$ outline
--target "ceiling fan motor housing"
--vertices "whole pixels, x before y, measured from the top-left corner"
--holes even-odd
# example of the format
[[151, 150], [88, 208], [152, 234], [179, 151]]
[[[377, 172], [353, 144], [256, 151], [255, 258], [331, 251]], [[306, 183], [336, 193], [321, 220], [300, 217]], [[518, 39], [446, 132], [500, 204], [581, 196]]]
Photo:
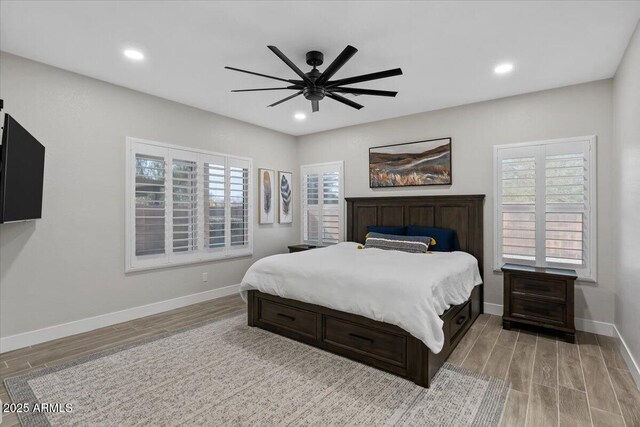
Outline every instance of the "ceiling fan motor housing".
[[325, 96], [325, 91], [324, 87], [318, 86], [308, 86], [303, 89], [303, 94], [306, 99], [312, 101], [317, 101], [322, 100]]
[[315, 84], [312, 86], [306, 86], [303, 90], [303, 96], [308, 100], [313, 101], [317, 101], [322, 100], [325, 96], [325, 90], [323, 86], [315, 86], [316, 80], [320, 77], [321, 73], [314, 67], [318, 65], [322, 64], [322, 59], [318, 63], [316, 59], [313, 65], [310, 62], [310, 55], [315, 54], [320, 55], [320, 58], [322, 58], [322, 52], [312, 51], [307, 53], [307, 63], [314, 66], [312, 70], [304, 74]]
[[306, 53], [306, 63], [311, 66], [316, 67], [321, 66], [323, 63], [324, 56], [322, 52], [316, 51], [310, 51]]

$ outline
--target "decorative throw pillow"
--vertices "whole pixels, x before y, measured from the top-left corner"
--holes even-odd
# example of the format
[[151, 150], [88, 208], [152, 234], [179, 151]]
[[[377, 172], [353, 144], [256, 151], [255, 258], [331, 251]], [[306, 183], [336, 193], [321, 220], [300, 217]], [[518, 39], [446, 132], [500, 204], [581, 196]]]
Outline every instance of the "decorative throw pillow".
[[455, 230], [446, 228], [425, 227], [419, 226], [408, 226], [406, 230], [406, 236], [429, 236], [437, 241], [430, 248], [431, 251], [449, 252], [461, 250], [459, 242]]
[[395, 250], [412, 253], [426, 253], [429, 249], [429, 245], [432, 239], [427, 236], [413, 236], [391, 235], [376, 233], [369, 233], [365, 242], [365, 249], [370, 248], [375, 248], [389, 250]]
[[373, 238], [384, 238], [396, 240], [411, 241], [416, 241], [425, 243], [430, 246], [436, 244], [435, 240], [429, 236], [416, 236], [394, 235], [386, 234], [382, 233], [370, 232], [366, 234], [366, 238], [372, 237]]

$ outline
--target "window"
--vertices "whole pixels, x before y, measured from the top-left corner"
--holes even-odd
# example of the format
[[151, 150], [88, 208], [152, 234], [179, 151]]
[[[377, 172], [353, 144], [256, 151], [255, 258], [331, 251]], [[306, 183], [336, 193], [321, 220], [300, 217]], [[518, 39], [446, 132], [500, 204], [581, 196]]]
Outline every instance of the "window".
[[303, 241], [308, 244], [325, 245], [335, 244], [343, 240], [343, 219], [344, 215], [343, 188], [343, 163], [339, 162], [301, 166], [302, 187], [302, 224]]
[[251, 176], [252, 163], [250, 159], [218, 154], [127, 137], [127, 221], [126, 230], [127, 240], [126, 271], [155, 268], [252, 254], [251, 187]]
[[596, 280], [596, 225], [595, 210], [596, 204], [595, 137], [581, 137], [556, 140], [498, 146], [494, 146], [495, 200], [495, 251], [496, 269], [506, 262], [575, 269], [581, 279]]

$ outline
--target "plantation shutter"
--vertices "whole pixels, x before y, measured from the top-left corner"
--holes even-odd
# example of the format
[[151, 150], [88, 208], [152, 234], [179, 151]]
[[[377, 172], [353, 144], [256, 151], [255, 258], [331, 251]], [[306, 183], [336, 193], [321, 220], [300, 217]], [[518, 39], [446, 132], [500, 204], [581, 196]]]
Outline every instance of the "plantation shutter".
[[147, 268], [155, 265], [168, 263], [170, 254], [171, 232], [170, 204], [171, 182], [168, 152], [165, 148], [139, 145], [132, 148], [129, 153], [127, 178], [129, 193], [127, 240], [128, 265], [140, 268]]
[[127, 188], [127, 221], [126, 270], [128, 271], [231, 257], [252, 255], [252, 239], [251, 160], [232, 156], [221, 155], [128, 138]]
[[323, 244], [337, 244], [340, 240], [340, 219], [341, 215], [340, 206], [340, 175], [338, 171], [322, 173], [322, 206], [321, 227], [322, 231], [321, 238]]
[[301, 167], [303, 195], [302, 199], [303, 223], [303, 239], [305, 243], [321, 245], [335, 244], [342, 240], [343, 231], [343, 186], [342, 177], [343, 171], [342, 162], [314, 165], [306, 165]]
[[497, 263], [512, 262], [542, 266], [574, 268], [582, 278], [594, 278], [595, 266], [592, 257], [595, 234], [595, 221], [592, 209], [595, 203], [595, 189], [592, 182], [594, 160], [591, 156], [593, 138], [573, 138], [568, 140], [496, 147], [497, 237]]
[[135, 237], [136, 241], [135, 252], [136, 256], [153, 255], [165, 255], [165, 249], [166, 192], [166, 168], [165, 157], [161, 156], [138, 153], [135, 156]]
[[303, 238], [304, 242], [320, 243], [320, 200], [319, 189], [320, 177], [318, 173], [309, 173], [307, 174], [303, 174], [303, 183], [302, 188], [305, 189], [303, 197], [303, 212], [304, 216], [303, 221]]
[[249, 247], [250, 230], [251, 226], [249, 219], [250, 208], [249, 205], [250, 194], [249, 190], [250, 180], [250, 170], [251, 164], [245, 160], [233, 158], [229, 158], [228, 161], [229, 166], [228, 179], [229, 184], [228, 191], [229, 196], [228, 200], [230, 221], [229, 225], [230, 247], [230, 251], [242, 250]]
[[203, 175], [204, 215], [204, 245], [205, 249], [211, 252], [215, 251], [219, 252], [224, 250], [226, 243], [226, 232], [225, 227], [227, 215], [226, 210], [227, 187], [226, 186], [226, 158], [219, 156], [203, 156], [203, 165], [204, 171]]
[[503, 153], [504, 157], [500, 158], [501, 166], [501, 172], [500, 176], [501, 192], [502, 255], [504, 259], [515, 262], [520, 261], [535, 262], [536, 256], [536, 159], [533, 150], [521, 149], [508, 153]]
[[[172, 158], [172, 249], [173, 253], [198, 251], [198, 225], [199, 221], [198, 208], [198, 178], [197, 159], [187, 160], [179, 158]], [[179, 157], [185, 157], [184, 154]]]
[[588, 256], [589, 234], [586, 226], [589, 222], [590, 209], [589, 190], [590, 183], [589, 177], [590, 152], [588, 142], [577, 142], [560, 146], [547, 146], [545, 152], [545, 257], [547, 262], [583, 266], [588, 265]]

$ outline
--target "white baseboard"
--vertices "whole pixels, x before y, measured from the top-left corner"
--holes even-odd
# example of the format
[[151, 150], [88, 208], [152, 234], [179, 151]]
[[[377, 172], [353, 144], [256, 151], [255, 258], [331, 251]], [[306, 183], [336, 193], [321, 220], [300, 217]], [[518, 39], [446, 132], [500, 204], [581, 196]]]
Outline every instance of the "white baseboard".
[[624, 339], [615, 325], [614, 326], [615, 336], [618, 340], [619, 349], [636, 383], [636, 387], [640, 389], [640, 366], [637, 362], [633, 356]]
[[[582, 318], [575, 318], [575, 325], [577, 330], [613, 337], [617, 336], [614, 324]], [[484, 302], [484, 313], [502, 316], [503, 314], [503, 306], [500, 304], [488, 303]]]
[[604, 322], [581, 318], [575, 318], [575, 325], [577, 330], [608, 336], [612, 337], [616, 337], [615, 325], [611, 323]]
[[503, 306], [499, 304], [489, 303], [485, 302], [484, 305], [484, 313], [493, 315], [497, 315], [502, 316], [503, 314]]
[[[0, 339], [0, 353], [2, 353], [56, 339], [89, 331], [193, 304], [234, 294], [240, 290], [238, 284], [159, 302], [84, 319], [70, 322], [6, 337]], [[640, 387], [640, 368], [628, 348], [624, 339], [613, 324], [586, 319], [576, 318], [575, 323], [578, 330], [610, 336], [618, 338], [621, 352], [636, 382]], [[501, 304], [484, 303], [484, 313], [495, 315], [502, 315], [503, 309]]]
[[178, 308], [197, 303], [230, 295], [239, 292], [239, 284], [238, 284], [163, 301], [88, 318], [0, 338], [0, 353], [2, 353], [48, 341], [93, 330], [131, 320]]

